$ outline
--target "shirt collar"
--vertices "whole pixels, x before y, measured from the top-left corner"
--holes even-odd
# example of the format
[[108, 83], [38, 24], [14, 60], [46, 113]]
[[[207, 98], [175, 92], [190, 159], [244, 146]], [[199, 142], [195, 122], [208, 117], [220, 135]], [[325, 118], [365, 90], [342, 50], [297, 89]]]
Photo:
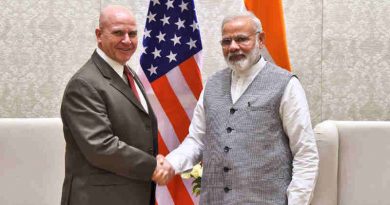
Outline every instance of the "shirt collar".
[[124, 65], [122, 65], [114, 60], [112, 59], [108, 56], [99, 48], [97, 48], [96, 51], [100, 57], [102, 57], [104, 61], [106, 61], [114, 70], [121, 78], [123, 74], [123, 71]]

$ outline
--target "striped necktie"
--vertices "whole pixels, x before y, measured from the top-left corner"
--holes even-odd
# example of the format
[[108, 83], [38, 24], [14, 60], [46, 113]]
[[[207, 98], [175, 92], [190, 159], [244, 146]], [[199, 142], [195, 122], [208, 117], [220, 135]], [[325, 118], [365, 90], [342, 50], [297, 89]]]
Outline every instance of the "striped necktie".
[[125, 64], [124, 69], [124, 73], [127, 78], [129, 85], [134, 94], [138, 100], [139, 102], [140, 100], [140, 98], [137, 90], [136, 87], [133, 74], [129, 71], [129, 69]]

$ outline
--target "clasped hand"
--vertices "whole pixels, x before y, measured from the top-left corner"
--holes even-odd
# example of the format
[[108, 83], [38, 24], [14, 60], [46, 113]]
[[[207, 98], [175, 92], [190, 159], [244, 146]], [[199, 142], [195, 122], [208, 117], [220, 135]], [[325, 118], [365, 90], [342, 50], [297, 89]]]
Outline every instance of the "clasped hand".
[[171, 164], [166, 160], [164, 156], [161, 155], [157, 155], [156, 159], [157, 161], [157, 165], [153, 174], [152, 179], [155, 182], [159, 185], [166, 185], [175, 174], [175, 172]]

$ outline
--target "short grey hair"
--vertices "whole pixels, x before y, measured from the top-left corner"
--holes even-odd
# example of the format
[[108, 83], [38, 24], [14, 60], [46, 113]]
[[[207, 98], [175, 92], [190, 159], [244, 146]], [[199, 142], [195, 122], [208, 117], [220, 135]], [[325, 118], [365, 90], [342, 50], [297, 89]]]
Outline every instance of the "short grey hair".
[[261, 22], [252, 12], [248, 11], [244, 11], [237, 13], [226, 16], [224, 18], [222, 22], [221, 29], [221, 33], [223, 30], [223, 28], [225, 24], [234, 20], [241, 18], [249, 18], [251, 21], [256, 32], [262, 32], [262, 26]]

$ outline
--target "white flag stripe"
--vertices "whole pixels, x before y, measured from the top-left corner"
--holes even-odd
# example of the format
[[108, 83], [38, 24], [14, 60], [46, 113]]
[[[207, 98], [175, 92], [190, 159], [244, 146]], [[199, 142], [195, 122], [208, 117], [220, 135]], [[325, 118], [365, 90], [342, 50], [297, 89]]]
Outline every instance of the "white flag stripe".
[[155, 112], [158, 123], [158, 129], [165, 144], [169, 152], [179, 146], [180, 142], [173, 127], [166, 114], [162, 108], [160, 103], [159, 102], [156, 97], [154, 97], [149, 101], [154, 104], [153, 105], [153, 111]]
[[202, 54], [202, 50], [200, 51], [193, 56], [194, 57], [200, 71], [201, 71], [201, 68], [203, 68], [203, 61]]
[[190, 179], [182, 179], [183, 183], [192, 199], [192, 201], [193, 201], [195, 205], [199, 204], [199, 197], [197, 197], [193, 194], [192, 193], [192, 184], [193, 180], [192, 178]]
[[[176, 68], [172, 70], [168, 73], [166, 75], [169, 82], [176, 95], [180, 102], [182, 106], [185, 110], [190, 120], [192, 120], [192, 117], [194, 109], [196, 105], [197, 101], [189, 87], [180, 69], [176, 67]], [[193, 195], [192, 192], [192, 179], [187, 180], [183, 179], [183, 183], [193, 202], [199, 201], [198, 200], [198, 198]], [[193, 204], [197, 204], [199, 203], [195, 203]]]
[[166, 74], [168, 80], [173, 90], [181, 105], [185, 111], [189, 120], [192, 120], [194, 109], [196, 105], [197, 101], [187, 83], [179, 67], [176, 67]]
[[[152, 105], [153, 111], [155, 112], [158, 123], [159, 130], [162, 138], [167, 147], [170, 152], [177, 147], [180, 143], [168, 118], [162, 108], [152, 89], [150, 84], [143, 72], [139, 72], [138, 74], [142, 83], [143, 83], [145, 88], [148, 92], [147, 94], [149, 100]], [[157, 198], [158, 205], [169, 205], [174, 204], [172, 200], [171, 196], [166, 186], [157, 186], [157, 193], [159, 190], [160, 194], [156, 194]], [[187, 180], [183, 179], [183, 183], [192, 200], [194, 204], [198, 204], [198, 198], [192, 194], [192, 179]], [[196, 98], [193, 96], [191, 97], [195, 99], [195, 106], [196, 104]], [[181, 87], [177, 86], [171, 85], [173, 89], [173, 87]], [[173, 70], [181, 70], [177, 68]], [[161, 187], [165, 187], [165, 190], [161, 188]], [[187, 86], [188, 88], [187, 83], [183, 83]], [[167, 76], [168, 80], [171, 78]], [[179, 78], [183, 78], [182, 76]], [[176, 90], [174, 90], [176, 94]]]
[[174, 201], [173, 200], [167, 187], [168, 186], [162, 186], [156, 185], [156, 200], [158, 204], [159, 205], [175, 205]]
[[[154, 112], [155, 112], [158, 123], [159, 130], [162, 138], [169, 151], [170, 152], [177, 147], [180, 143], [168, 118], [162, 108], [161, 105], [155, 95], [151, 86], [144, 73], [145, 72], [139, 72], [138, 75], [145, 88], [147, 92], [148, 98], [152, 106]], [[175, 205], [168, 190], [166, 186], [157, 186], [156, 191], [156, 199], [159, 205]], [[198, 198], [192, 194], [192, 180], [187, 180], [183, 179], [183, 183], [192, 200], [194, 204], [198, 204]]]
[[151, 86], [144, 73], [140, 72], [138, 74], [145, 88], [148, 92], [147, 95], [153, 110], [155, 113], [157, 120], [158, 124], [158, 128], [162, 138], [169, 151], [171, 151], [177, 147], [180, 143], [176, 134], [173, 127], [172, 126], [161, 105], [155, 95]]
[[[174, 0], [157, 3], [160, 0], [150, 0], [148, 14], [150, 18], [146, 21], [145, 30], [151, 34], [159, 34], [155, 39], [146, 33], [141, 45], [151, 48], [140, 55], [140, 64], [144, 72], [141, 76], [147, 90], [147, 94], [158, 121], [160, 147], [161, 147], [160, 153], [166, 153], [165, 148], [171, 151], [180, 144], [180, 140], [188, 131], [188, 123], [191, 119], [197, 102], [196, 96], [201, 88], [196, 84], [201, 83], [198, 74], [198, 66], [190, 67], [184, 70], [179, 67], [183, 62], [182, 60], [194, 55], [202, 49], [199, 29], [196, 18], [195, 7], [193, 0], [184, 0], [180, 6], [177, 2], [173, 4]], [[176, 178], [178, 185], [171, 184], [175, 187], [168, 186], [158, 187], [156, 194], [157, 198], [156, 202], [160, 205], [184, 204], [192, 204], [197, 201], [192, 195], [192, 187], [191, 183], [185, 183], [180, 179]], [[190, 66], [195, 64], [194, 60], [187, 62]], [[162, 50], [155, 50], [154, 53], [152, 48], [159, 48]], [[152, 19], [153, 15], [157, 15], [156, 19]], [[170, 54], [168, 55], [163, 55], [159, 52]], [[187, 77], [187, 71], [192, 74]], [[174, 40], [170, 35], [175, 34]], [[185, 27], [183, 21], [187, 21]], [[186, 79], [191, 79], [187, 83]], [[158, 25], [154, 24], [159, 21]]]

